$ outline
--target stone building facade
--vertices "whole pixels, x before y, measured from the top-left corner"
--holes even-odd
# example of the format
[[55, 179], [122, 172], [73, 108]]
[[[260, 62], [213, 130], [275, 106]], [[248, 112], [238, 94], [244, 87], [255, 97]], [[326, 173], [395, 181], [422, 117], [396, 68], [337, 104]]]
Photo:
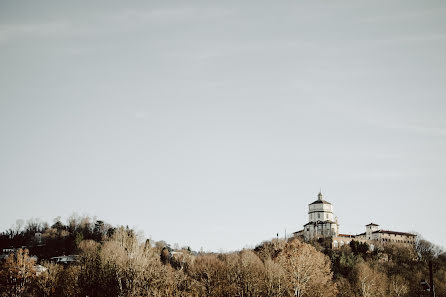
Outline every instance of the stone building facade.
[[331, 203], [327, 201], [323, 200], [323, 196], [321, 192], [319, 192], [317, 200], [313, 202], [308, 205], [308, 210], [309, 222], [304, 225], [303, 234], [305, 240], [309, 240], [314, 238], [325, 237], [330, 237], [338, 235], [338, 226], [337, 219], [334, 215], [333, 211], [333, 207]]
[[369, 244], [371, 249], [373, 249], [377, 246], [389, 243], [409, 245], [414, 245], [416, 240], [416, 235], [410, 233], [394, 231], [384, 230], [379, 229], [379, 225], [372, 223], [366, 225], [366, 232], [356, 235], [344, 234], [340, 234], [338, 220], [333, 211], [333, 207], [331, 203], [323, 199], [323, 195], [320, 191], [317, 197], [318, 199], [308, 205], [308, 223], [304, 225], [303, 229], [293, 233], [295, 236], [300, 237], [307, 241], [320, 238], [331, 238], [333, 248], [339, 248], [344, 245], [348, 245], [353, 240], [360, 242], [365, 242]]

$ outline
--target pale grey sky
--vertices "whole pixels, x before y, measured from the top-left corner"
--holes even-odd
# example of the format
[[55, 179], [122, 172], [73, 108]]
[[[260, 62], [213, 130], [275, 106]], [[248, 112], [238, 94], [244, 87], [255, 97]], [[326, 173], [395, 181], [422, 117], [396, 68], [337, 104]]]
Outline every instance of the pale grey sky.
[[50, 222], [57, 216], [67, 217], [73, 213], [95, 215], [112, 224], [128, 224], [157, 240], [209, 250], [232, 250], [254, 245], [285, 231], [297, 231], [307, 222], [307, 204], [315, 200], [320, 186], [339, 218], [341, 233], [362, 233], [369, 222], [379, 223], [383, 229], [418, 232], [435, 243], [446, 246], [443, 224], [446, 187], [446, 1], [65, 1], [0, 1], [0, 230], [8, 229], [17, 219], [39, 218]]

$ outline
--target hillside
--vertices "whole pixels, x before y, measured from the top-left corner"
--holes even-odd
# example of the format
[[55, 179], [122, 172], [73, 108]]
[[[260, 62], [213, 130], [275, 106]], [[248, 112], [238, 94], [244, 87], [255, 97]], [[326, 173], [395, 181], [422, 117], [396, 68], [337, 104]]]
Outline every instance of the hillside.
[[[432, 261], [436, 296], [446, 296], [446, 253], [440, 248], [429, 242], [419, 238], [414, 246], [388, 244], [371, 252], [367, 244], [353, 242], [349, 245], [335, 250], [322, 239], [306, 243], [298, 239], [264, 241], [255, 248], [228, 253], [197, 253], [187, 248], [173, 248], [165, 242], [153, 242], [139, 238], [133, 229], [126, 227], [114, 227], [99, 220], [72, 217], [66, 225], [57, 220], [52, 226], [31, 220], [24, 226], [17, 226], [0, 234], [0, 248], [5, 251], [0, 270], [0, 296], [305, 296], [419, 296], [424, 293], [420, 281], [429, 279], [428, 262]], [[62, 255], [74, 255], [68, 263], [52, 258]]]

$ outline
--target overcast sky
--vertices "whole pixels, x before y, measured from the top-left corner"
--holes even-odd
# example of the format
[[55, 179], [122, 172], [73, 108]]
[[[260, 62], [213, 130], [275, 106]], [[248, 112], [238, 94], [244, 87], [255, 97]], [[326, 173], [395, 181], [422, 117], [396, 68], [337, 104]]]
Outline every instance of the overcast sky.
[[206, 250], [225, 251], [251, 247], [280, 233], [298, 231], [308, 220], [308, 204], [315, 200], [320, 187], [339, 219], [341, 233], [362, 233], [367, 223], [374, 222], [387, 230], [419, 232], [428, 240], [446, 247], [444, 221], [446, 206], [446, 1], [144, 1], [0, 1], [0, 230], [6, 230], [18, 219], [38, 218], [51, 223], [54, 217], [62, 216], [64, 220], [74, 212], [98, 217], [114, 225], [124, 224], [143, 231], [146, 237]]

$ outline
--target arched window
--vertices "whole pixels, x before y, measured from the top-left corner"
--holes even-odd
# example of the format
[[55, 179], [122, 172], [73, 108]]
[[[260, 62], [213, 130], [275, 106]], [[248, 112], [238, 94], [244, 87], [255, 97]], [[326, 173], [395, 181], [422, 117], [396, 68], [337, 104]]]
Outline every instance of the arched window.
[[333, 242], [333, 246], [334, 248], [338, 248], [338, 246], [339, 246], [337, 241], [335, 239]]
[[374, 251], [374, 245], [372, 244], [370, 244], [369, 249], [370, 251]]
[[340, 241], [340, 246], [341, 248], [344, 244], [344, 242], [342, 241]]

